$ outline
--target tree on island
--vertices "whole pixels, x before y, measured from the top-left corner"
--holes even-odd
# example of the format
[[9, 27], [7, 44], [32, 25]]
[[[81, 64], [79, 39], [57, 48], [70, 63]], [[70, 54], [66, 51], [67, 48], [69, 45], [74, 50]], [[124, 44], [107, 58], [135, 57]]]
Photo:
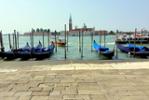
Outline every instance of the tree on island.
[[43, 28], [40, 28], [40, 32], [43, 32]]
[[111, 30], [109, 33], [111, 35], [115, 35], [116, 33], [115, 32]]
[[37, 27], [36, 32], [40, 32], [40, 29], [38, 28]]

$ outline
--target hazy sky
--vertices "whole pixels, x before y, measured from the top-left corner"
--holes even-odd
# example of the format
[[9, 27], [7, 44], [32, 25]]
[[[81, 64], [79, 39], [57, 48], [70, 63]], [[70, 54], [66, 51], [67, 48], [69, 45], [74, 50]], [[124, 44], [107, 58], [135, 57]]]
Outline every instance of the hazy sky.
[[63, 30], [64, 28], [64, 23], [65, 25], [66, 23], [68, 27], [68, 21], [70, 13], [71, 13], [73, 21], [73, 25], [75, 26], [82, 27], [84, 22], [89, 27], [94, 27], [97, 29], [101, 29], [114, 30], [118, 29], [126, 31], [134, 30], [134, 28], [140, 28], [138, 29], [144, 28], [149, 29], [149, 0], [0, 0], [0, 30], [3, 30], [4, 33], [7, 33], [11, 32], [15, 29], [21, 32], [30, 31], [32, 27], [33, 28], [49, 28], [52, 30]]

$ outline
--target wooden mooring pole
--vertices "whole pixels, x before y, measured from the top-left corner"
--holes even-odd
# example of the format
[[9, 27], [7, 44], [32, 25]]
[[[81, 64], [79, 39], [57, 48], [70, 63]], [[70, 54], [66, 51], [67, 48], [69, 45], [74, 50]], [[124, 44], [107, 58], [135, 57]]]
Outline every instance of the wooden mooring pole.
[[57, 52], [57, 34], [56, 29], [54, 33], [55, 39], [55, 52]]
[[117, 29], [116, 34], [115, 47], [115, 59], [118, 59], [118, 53], [117, 42], [116, 41], [118, 40], [118, 36], [119, 32]]
[[67, 40], [66, 38], [67, 42], [65, 42], [67, 46], [67, 53], [68, 51], [69, 42], [68, 44], [69, 38], [69, 32], [67, 30]]
[[136, 40], [137, 28], [135, 28], [134, 37], [134, 55], [133, 55], [135, 58], [136, 48]]
[[104, 35], [104, 48], [106, 45], [106, 33], [102, 34]]
[[13, 38], [12, 42], [13, 41], [12, 49], [16, 48], [15, 47], [15, 36], [13, 32], [12, 36]]
[[81, 34], [79, 30], [79, 51], [81, 54]]
[[[103, 34], [99, 33], [99, 40], [100, 38], [99, 42], [100, 46], [102, 43], [102, 35]], [[101, 55], [101, 50], [99, 52]]]
[[47, 34], [48, 38], [47, 36], [48, 42], [47, 40], [48, 43], [47, 44], [49, 47], [50, 41], [50, 29], [48, 29]]
[[19, 39], [20, 35], [19, 37], [19, 32], [17, 32], [17, 46], [19, 49]]
[[[66, 24], [64, 25], [65, 35], [65, 43], [68, 41], [66, 41], [67, 35], [66, 37], [67, 33]], [[67, 50], [66, 46], [65, 44], [65, 47], [64, 54], [65, 60], [67, 58], [66, 55], [66, 48]]]
[[33, 29], [32, 28], [31, 37], [31, 46], [33, 49], [34, 45], [34, 34], [35, 30]]
[[14, 36], [15, 46], [16, 51], [17, 49], [17, 34], [15, 29], [14, 32]]
[[0, 42], [1, 48], [1, 52], [4, 52], [4, 48], [3, 41], [2, 31], [0, 31]]
[[11, 35], [9, 34], [8, 33], [9, 45], [10, 51], [12, 48], [11, 39]]
[[42, 35], [43, 41], [43, 47], [45, 47], [44, 38], [44, 31]]
[[81, 43], [81, 58], [83, 58], [83, 45], [84, 47], [83, 43], [84, 39], [83, 41], [84, 37], [83, 33], [85, 32], [81, 31], [81, 32], [82, 37], [81, 40], [82, 38]]
[[95, 33], [91, 32], [91, 53], [93, 50], [93, 34]]

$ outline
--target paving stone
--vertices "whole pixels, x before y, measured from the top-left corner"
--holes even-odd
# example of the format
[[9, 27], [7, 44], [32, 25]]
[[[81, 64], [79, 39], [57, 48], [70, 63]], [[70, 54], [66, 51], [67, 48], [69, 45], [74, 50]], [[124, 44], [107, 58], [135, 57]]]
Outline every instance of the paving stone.
[[33, 100], [49, 100], [49, 96], [34, 96], [30, 99]]
[[46, 91], [50, 92], [53, 91], [54, 88], [52, 87], [46, 87], [48, 88], [43, 88], [42, 91], [45, 92], [43, 91], [48, 92]]
[[57, 83], [53, 86], [58, 87], [69, 87], [74, 83], [68, 83], [70, 82], [65, 83], [63, 82], [59, 82], [61, 83]]
[[29, 91], [35, 92], [39, 92], [42, 91], [43, 88], [39, 87], [32, 87], [34, 88], [30, 88]]
[[54, 90], [64, 91], [65, 89], [65, 87], [63, 86], [57, 86], [59, 87], [54, 87]]
[[[78, 67], [81, 69], [81, 66], [83, 67], [82, 70], [67, 70], [51, 71], [48, 64], [41, 67], [42, 66], [36, 67], [37, 66], [32, 67], [32, 66], [28, 67], [29, 69], [23, 68], [25, 69], [20, 68], [18, 72], [9, 73], [1, 73], [0, 71], [0, 100], [148, 100], [149, 96], [149, 68], [147, 69], [124, 69], [125, 68], [131, 68], [127, 66], [134, 66], [132, 67], [136, 66], [139, 68], [139, 66], [143, 67], [145, 66], [137, 65], [131, 65], [131, 63], [125, 64], [122, 65], [123, 69], [118, 69], [121, 64], [113, 64], [111, 68], [111, 64], [103, 65], [99, 64], [94, 64], [88, 65], [88, 63], [85, 64], [82, 64]], [[72, 65], [71, 64], [69, 65], [67, 66], [63, 65], [63, 68], [66, 68], [70, 66], [71, 65], [74, 68], [81, 64], [76, 64]], [[52, 65], [52, 67], [56, 67], [57, 68], [61, 66], [59, 65]], [[38, 66], [38, 62], [34, 63]], [[45, 70], [47, 66], [48, 70]], [[27, 65], [25, 63], [24, 67]], [[3, 65], [1, 64], [0, 64], [1, 67]], [[148, 66], [149, 62], [148, 64], [146, 66]], [[90, 67], [95, 67], [93, 68]], [[92, 69], [97, 69], [95, 70]]]
[[50, 82], [55, 83], [59, 83], [60, 81], [61, 80], [56, 78], [49, 81]]
[[57, 95], [53, 95], [49, 96], [49, 99], [47, 100], [63, 100], [63, 96], [62, 95], [56, 96]]
[[49, 86], [43, 83], [41, 83], [41, 85], [40, 83], [38, 87], [40, 87], [45, 88]]
[[89, 96], [90, 95], [74, 95], [70, 94], [72, 95], [68, 94], [70, 95], [65, 95], [63, 96], [63, 100], [91, 100]]
[[75, 82], [75, 79], [71, 78], [67, 79], [62, 79], [61, 82]]
[[62, 94], [77, 94], [77, 88], [73, 87], [66, 87], [65, 90], [62, 91]]
[[86, 100], [91, 100], [90, 95], [76, 95], [76, 98]]
[[87, 90], [78, 90], [78, 94], [104, 94], [99, 90], [89, 90], [85, 89]]
[[55, 90], [51, 92], [50, 91], [50, 95], [60, 95], [61, 93], [61, 91]]
[[16, 92], [0, 92], [0, 96], [13, 96], [15, 93]]
[[32, 92], [18, 92], [14, 94], [16, 95], [14, 96], [31, 96]]
[[21, 96], [17, 99], [20, 100], [30, 100], [31, 98], [31, 96]]
[[91, 95], [91, 100], [107, 100], [106, 96], [103, 94], [101, 95]]
[[119, 99], [117, 100], [148, 100], [149, 98], [149, 97], [145, 96], [124, 96], [120, 97], [116, 97]]
[[29, 80], [24, 80], [20, 79], [20, 80], [15, 81], [15, 83], [20, 84], [24, 84], [28, 83]]
[[44, 81], [45, 76], [35, 76], [33, 80]]
[[8, 87], [2, 87], [0, 88], [0, 92], [8, 92], [13, 88], [10, 86], [6, 86]]
[[23, 86], [21, 85], [17, 85], [13, 87], [11, 91], [19, 92], [20, 91], [28, 91], [29, 87], [30, 86], [25, 85]]
[[136, 96], [140, 96], [144, 95], [142, 96], [146, 95], [141, 91], [135, 90], [117, 90], [119, 91], [112, 92], [112, 91], [107, 94], [114, 95], [125, 96], [123, 95], [127, 96], [133, 96], [131, 95]]
[[49, 94], [49, 92], [32, 92], [32, 95], [35, 96], [48, 96]]
[[18, 100], [19, 97], [13, 96], [3, 96], [5, 97], [0, 97], [0, 100]]
[[29, 81], [28, 84], [29, 87], [36, 87], [43, 81], [38, 81], [32, 80], [34, 81]]

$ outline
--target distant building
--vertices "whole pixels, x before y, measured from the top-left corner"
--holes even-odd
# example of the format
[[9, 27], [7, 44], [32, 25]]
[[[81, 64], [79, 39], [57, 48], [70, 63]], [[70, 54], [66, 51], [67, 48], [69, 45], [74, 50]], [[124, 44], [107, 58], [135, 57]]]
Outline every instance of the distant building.
[[72, 18], [70, 14], [69, 23], [69, 30], [70, 32], [73, 28], [72, 23]]
[[102, 35], [107, 34], [105, 35], [109, 34], [108, 31], [104, 30], [97, 30], [99, 31], [95, 31], [94, 35]]
[[69, 35], [76, 36], [80, 35], [79, 34], [80, 31], [80, 33], [84, 32], [84, 35], [90, 35], [92, 31], [93, 33], [94, 29], [95, 28], [76, 28], [78, 29], [74, 29], [70, 31], [69, 30]]
[[85, 34], [83, 35], [90, 35], [91, 33], [92, 32], [96, 29], [94, 28], [89, 28], [84, 24], [83, 28], [77, 28], [77, 27], [74, 29], [73, 30], [72, 18], [70, 15], [69, 22], [69, 35], [76, 36], [78, 36], [79, 31], [80, 32], [84, 32]]

